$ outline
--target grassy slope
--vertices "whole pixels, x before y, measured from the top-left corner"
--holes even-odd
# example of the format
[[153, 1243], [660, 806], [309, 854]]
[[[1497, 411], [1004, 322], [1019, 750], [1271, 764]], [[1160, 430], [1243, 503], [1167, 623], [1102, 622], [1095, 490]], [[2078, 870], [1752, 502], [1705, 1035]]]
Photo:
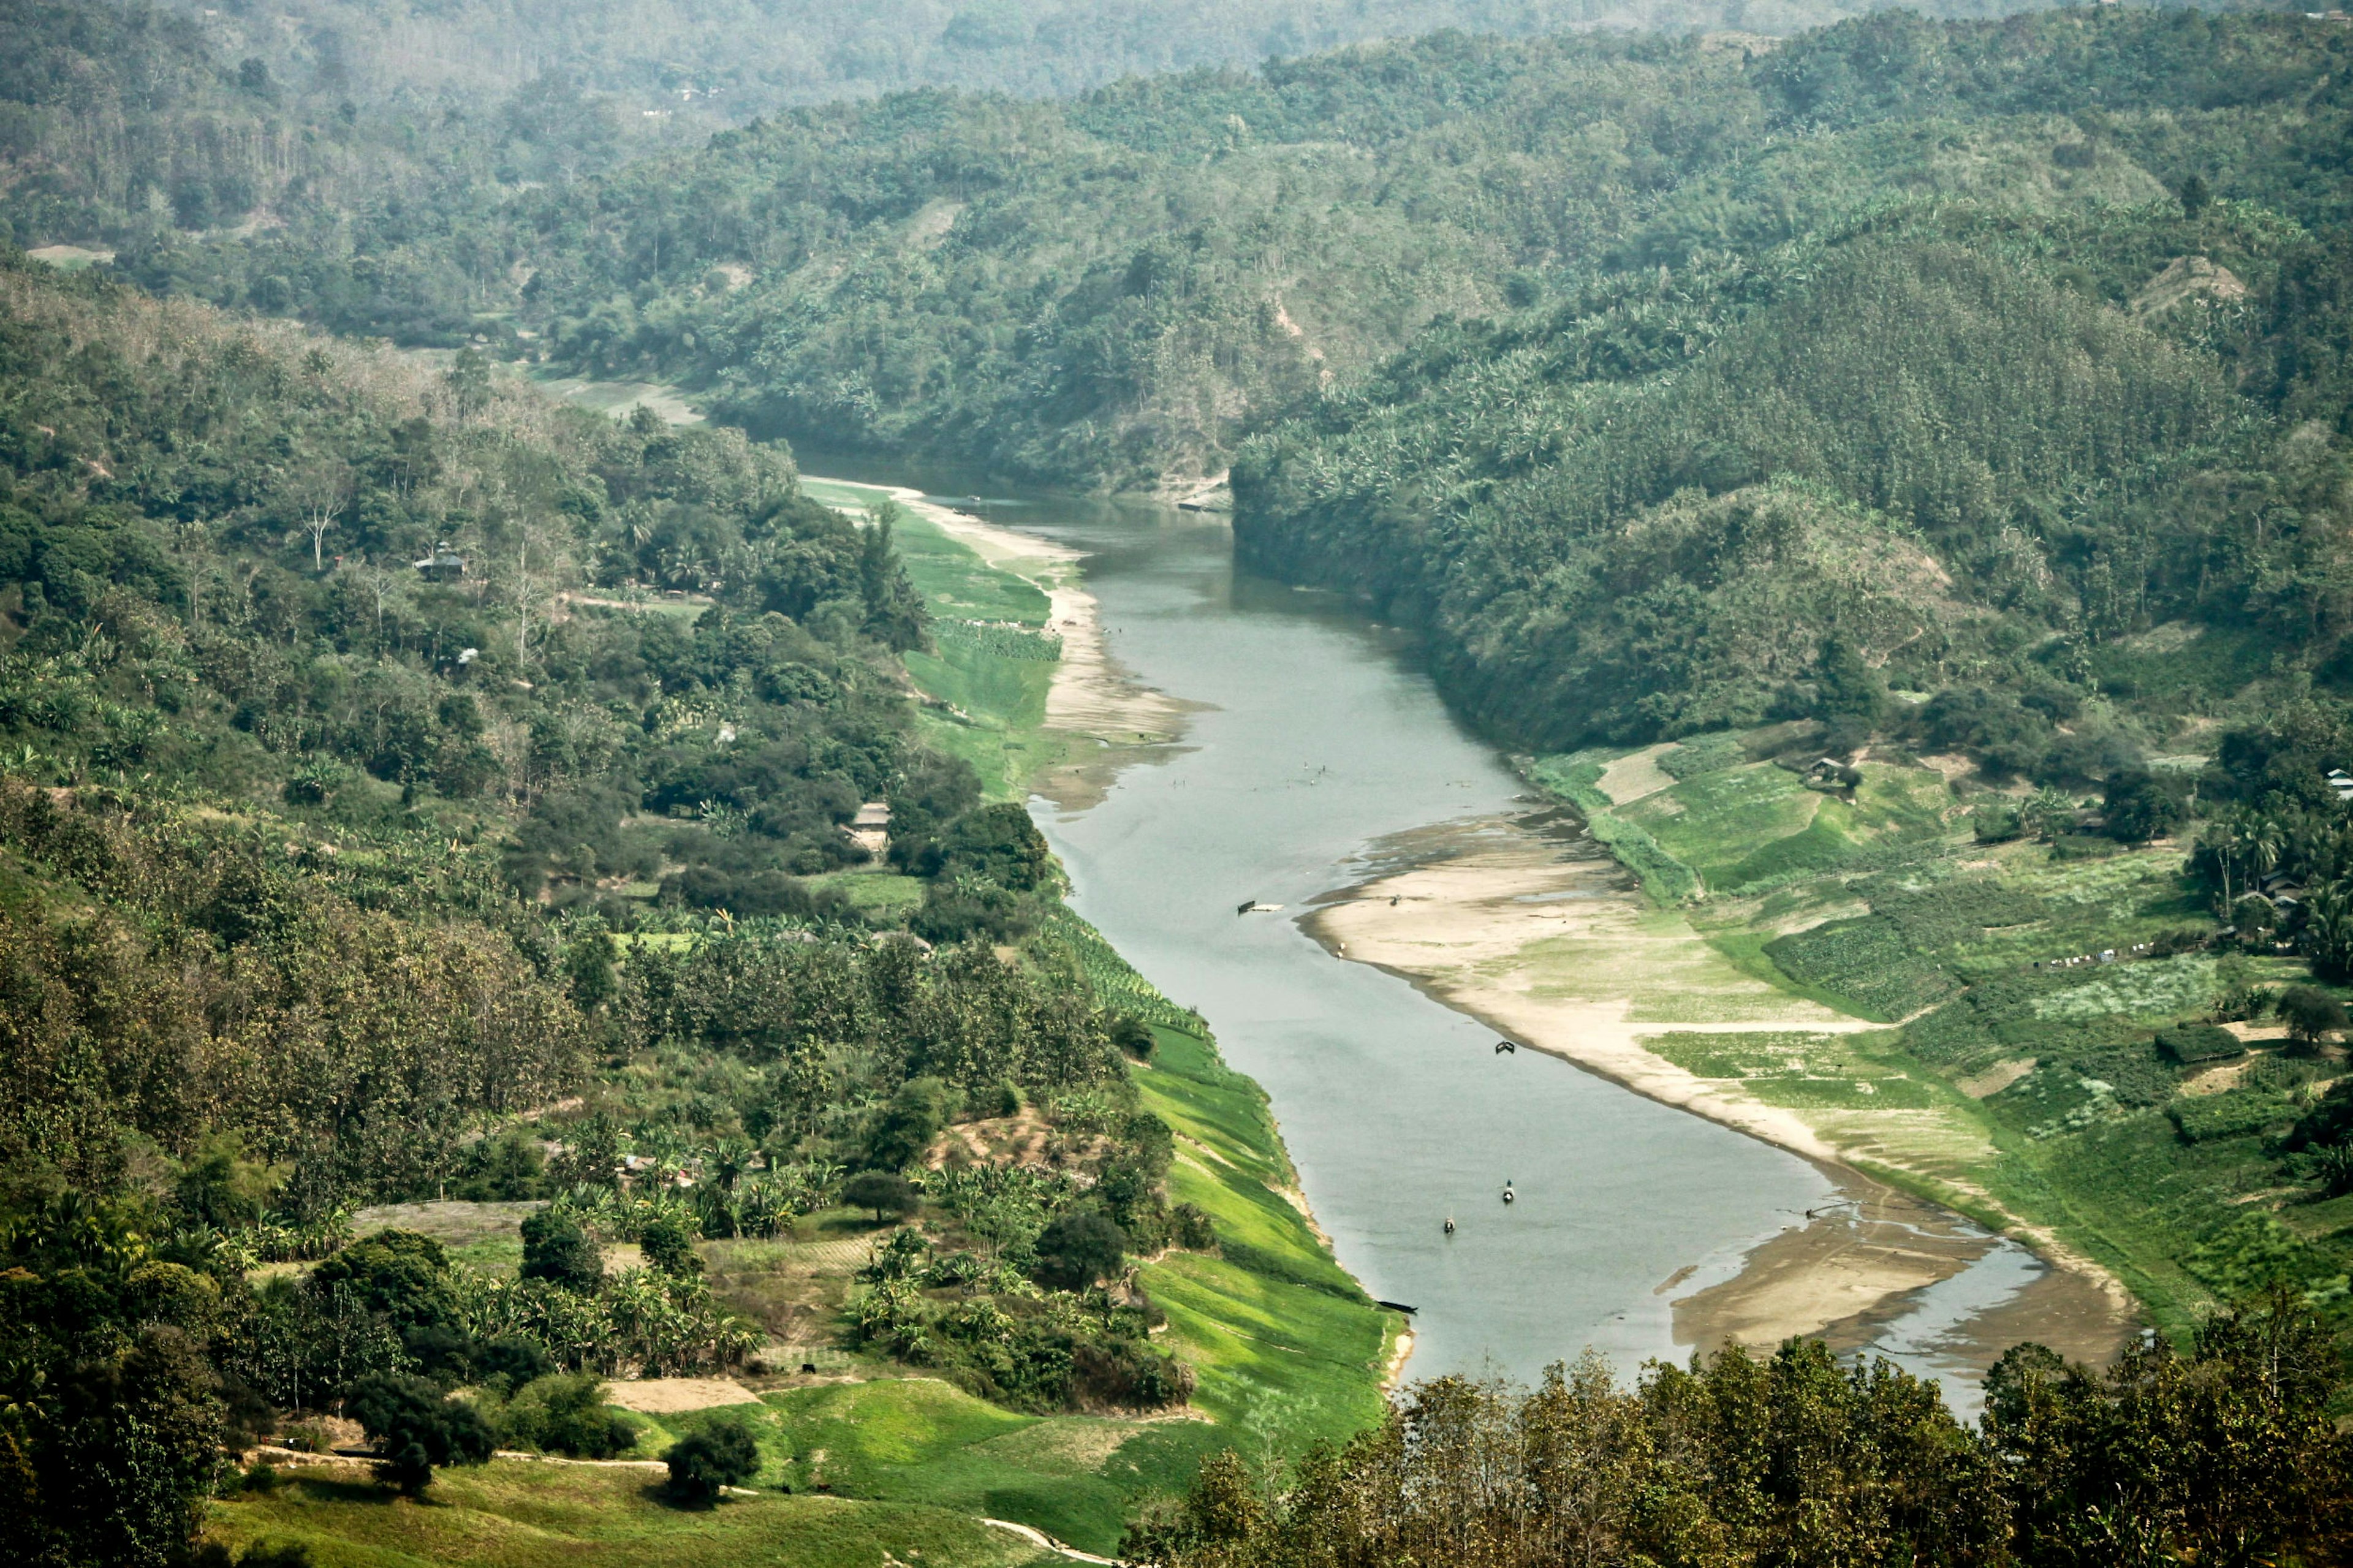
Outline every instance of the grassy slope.
[[[1067, 933], [1081, 948], [1094, 989], [1155, 1020], [1160, 1053], [1138, 1076], [1146, 1106], [1170, 1123], [1180, 1138], [1171, 1198], [1197, 1204], [1214, 1216], [1225, 1257], [1175, 1254], [1142, 1271], [1147, 1290], [1169, 1312], [1171, 1339], [1200, 1374], [1195, 1404], [1229, 1430], [1239, 1429], [1281, 1451], [1295, 1451], [1317, 1437], [1343, 1438], [1379, 1414], [1377, 1373], [1392, 1325], [1335, 1261], [1301, 1213], [1278, 1193], [1294, 1181], [1263, 1093], [1254, 1082], [1226, 1068], [1201, 1023], [1173, 1008], [1073, 915]], [[909, 672], [926, 694], [961, 708], [967, 722], [925, 714], [928, 739], [975, 761], [992, 796], [1018, 799], [1029, 779], [1061, 754], [1043, 722], [1052, 664], [999, 658], [961, 644], [934, 656], [910, 655]], [[1032, 582], [990, 565], [922, 518], [907, 517], [897, 534], [912, 578], [934, 615], [1044, 625], [1048, 599]], [[812, 489], [831, 504], [868, 504], [880, 493], [848, 485]], [[1187, 1474], [1201, 1440], [1190, 1435], [1164, 1437], [1156, 1447], [1185, 1455]]]
[[[1659, 1054], [1701, 1076], [1799, 1113], [1856, 1163], [1986, 1220], [2042, 1228], [2118, 1273], [2162, 1326], [2178, 1331], [2225, 1292], [2232, 1258], [2248, 1247], [2251, 1219], [2275, 1208], [2302, 1247], [2291, 1267], [2322, 1286], [2346, 1262], [2332, 1205], [2281, 1208], [2283, 1174], [2256, 1133], [2190, 1144], [2158, 1105], [2105, 1100], [2067, 1060], [2102, 1049], [2146, 1057], [2155, 1027], [2204, 1015], [2224, 973], [2212, 956], [2144, 959], [2050, 974], [2032, 967], [2052, 958], [2134, 946], [2170, 929], [2211, 924], [2181, 882], [2179, 849], [2160, 846], [2078, 858], [2031, 842], [1978, 845], [1946, 778], [1926, 766], [1869, 762], [1852, 801], [1810, 790], [1789, 770], [1742, 758], [1630, 798], [1601, 794], [1603, 773], [1628, 753], [1594, 752], [1539, 760], [1529, 771], [1553, 792], [1614, 823], [1619, 854], [1655, 897], [1654, 921], [1679, 928], [1744, 975], [1881, 1024], [1972, 1005], [1966, 997], [2022, 984], [2034, 993], [1993, 1024], [1959, 1028], [1942, 1012], [1906, 1027], [1844, 1036], [1666, 1034], [1649, 1042]], [[1982, 1099], [1960, 1088], [1981, 1074], [2032, 1058], [2044, 1068]], [[2245, 976], [2272, 983], [2303, 976], [2300, 963], [2241, 960]], [[1647, 1006], [1636, 984], [1637, 1017], [1694, 1016], [1687, 1009]], [[1800, 954], [1776, 939], [1820, 927]], [[1950, 914], [1983, 900], [1985, 924]], [[1883, 901], [1907, 915], [1893, 921], [1871, 915]]]
[[502, 1459], [480, 1469], [447, 1472], [422, 1503], [398, 1500], [364, 1479], [292, 1479], [268, 1497], [248, 1497], [215, 1506], [210, 1533], [233, 1547], [261, 1540], [295, 1541], [309, 1546], [318, 1568], [389, 1568], [461, 1563], [511, 1568], [745, 1568], [789, 1563], [795, 1568], [866, 1568], [891, 1560], [1003, 1568], [1061, 1559], [1039, 1552], [1018, 1537], [940, 1508], [806, 1496], [731, 1499], [708, 1512], [674, 1510], [659, 1497], [659, 1471]]
[[[1063, 755], [1063, 740], [1045, 727], [1046, 703], [1055, 668], [1051, 663], [998, 657], [969, 643], [943, 640], [930, 652], [911, 652], [904, 661], [917, 687], [933, 701], [921, 711], [920, 723], [929, 744], [972, 763], [991, 799], [1020, 799], [1029, 783]], [[903, 513], [894, 535], [911, 578], [934, 617], [1044, 626], [1050, 603], [1038, 585], [1012, 573], [989, 567], [960, 542], [922, 517]], [[814, 492], [832, 504], [869, 504], [881, 493], [863, 487], [828, 485]]]

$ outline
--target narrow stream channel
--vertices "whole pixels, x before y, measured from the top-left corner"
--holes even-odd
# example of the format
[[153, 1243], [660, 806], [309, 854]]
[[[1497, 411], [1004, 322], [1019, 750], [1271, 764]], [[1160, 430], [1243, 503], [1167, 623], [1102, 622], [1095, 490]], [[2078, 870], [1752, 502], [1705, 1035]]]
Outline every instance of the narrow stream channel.
[[[1406, 635], [1368, 623], [1336, 599], [1238, 574], [1225, 521], [1161, 507], [1001, 495], [998, 499], [940, 498], [996, 522], [1081, 548], [1113, 658], [1145, 684], [1198, 707], [1181, 742], [1129, 757], [1074, 810], [1038, 798], [1031, 808], [1074, 880], [1074, 905], [1170, 997], [1207, 1016], [1229, 1061], [1266, 1088], [1310, 1202], [1342, 1260], [1376, 1297], [1418, 1308], [1410, 1376], [1492, 1372], [1526, 1379], [1592, 1345], [1630, 1375], [1646, 1357], [1687, 1357], [1674, 1332], [1671, 1300], [1736, 1275], [1748, 1252], [1841, 1196], [1836, 1178], [1810, 1163], [1543, 1056], [1495, 1054], [1493, 1033], [1382, 971], [1335, 960], [1296, 923], [1313, 899], [1372, 875], [1374, 847], [1408, 829], [1529, 809], [1522, 782], [1446, 712]], [[1973, 1412], [1982, 1357], [1947, 1353], [1953, 1330], [2048, 1271], [2006, 1241], [1957, 1277], [1920, 1292], [1871, 1335], [1873, 1347], [1942, 1381], [1958, 1405]], [[1282, 913], [1236, 914], [1244, 900], [1284, 906]]]

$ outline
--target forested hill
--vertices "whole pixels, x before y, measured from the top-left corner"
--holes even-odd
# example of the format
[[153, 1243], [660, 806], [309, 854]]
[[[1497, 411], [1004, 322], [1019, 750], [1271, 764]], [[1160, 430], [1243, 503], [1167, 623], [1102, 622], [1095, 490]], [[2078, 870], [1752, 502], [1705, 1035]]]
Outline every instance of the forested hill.
[[[174, 0], [224, 58], [260, 58], [280, 79], [322, 84], [361, 100], [408, 92], [505, 95], [544, 72], [561, 72], [593, 92], [612, 94], [634, 115], [650, 107], [708, 127], [805, 104], [934, 86], [1045, 96], [1083, 91], [1125, 76], [1300, 57], [1372, 38], [1414, 37], [1444, 27], [1517, 37], [1588, 28], [1674, 30], [1731, 26], [1782, 34], [1862, 12], [1854, 0], [885, 0], [852, 5], [809, 0], [290, 0], [217, 7]], [[2003, 8], [1979, 0], [1954, 0], [1931, 9], [1947, 16], [1992, 16]]]
[[1950, 26], [1893, 14], [1792, 40], [1589, 37], [1513, 42], [1449, 34], [1278, 64], [1130, 81], [1061, 103], [926, 92], [776, 116], [682, 155], [638, 160], [605, 176], [499, 199], [352, 215], [291, 211], [284, 226], [194, 237], [158, 233], [121, 263], [150, 287], [307, 314], [351, 330], [466, 331], [594, 374], [683, 379], [711, 389], [732, 418], [828, 444], [947, 454], [1063, 483], [1134, 487], [1221, 469], [1241, 438], [1401, 348], [1432, 320], [1489, 318], [1611, 279], [1690, 268], [1703, 251], [1753, 257], [1897, 203], [1960, 202], [2042, 217], [2151, 203], [2197, 174], [2225, 201], [2254, 201], [2307, 226], [2328, 216], [2342, 186], [2345, 30], [2325, 21], [2105, 8]]
[[[2010, 766], [2052, 779], [2104, 776], [2269, 664], [2342, 682], [2350, 393], [2344, 353], [2353, 313], [2347, 121], [2353, 36], [2336, 25], [2069, 15], [1987, 31], [1882, 17], [1792, 44], [1751, 76], [1819, 130], [1728, 171], [1654, 227], [1693, 236], [1671, 267], [1584, 279], [1503, 316], [1436, 323], [1408, 353], [1252, 441], [1235, 470], [1240, 548], [1262, 566], [1351, 589], [1436, 633], [1440, 667], [1456, 698], [1500, 733], [1539, 746], [1628, 742], [1842, 710], [1857, 678], [1942, 697], [1926, 713], [1931, 741], [2000, 752]], [[2106, 182], [2109, 201], [2042, 201], [1983, 182], [1933, 200], [1855, 166], [1862, 148], [1906, 141], [1924, 163], [1978, 136], [1952, 117], [2031, 102], [2072, 109], [2038, 151], [2054, 193], [2078, 178]], [[1765, 180], [1805, 165], [1875, 197], [1779, 237]], [[2170, 621], [2215, 631], [2211, 658], [2133, 674], [2116, 640]]]
[[[1846, 0], [1296, 0], [1249, 6], [1229, 0], [983, 0], [965, 6], [918, 0], [852, 7], [805, 0], [273, 0], [214, 6], [185, 0], [29, 0], [0, 10], [0, 232], [21, 245], [142, 248], [161, 237], [332, 220], [356, 226], [337, 240], [395, 275], [353, 303], [264, 289], [256, 303], [329, 320], [387, 293], [405, 308], [375, 307], [371, 325], [417, 341], [457, 333], [490, 301], [475, 252], [461, 240], [447, 276], [405, 277], [402, 252], [420, 215], [468, 215], [540, 184], [566, 184], [638, 155], [700, 145], [710, 133], [787, 107], [937, 86], [1036, 96], [1092, 89], [1124, 76], [1210, 65], [1240, 66], [1449, 26], [1513, 37], [1587, 26], [1795, 30], [1862, 9]], [[1948, 0], [1945, 14], [1991, 14], [1984, 0]]]
[[[926, 633], [885, 512], [859, 522], [807, 497], [787, 455], [726, 432], [559, 408], [467, 353], [434, 363], [0, 253], [0, 1448], [9, 1559], [56, 1568], [186, 1563], [232, 1451], [336, 1409], [361, 1422], [403, 1489], [517, 1443], [607, 1458], [649, 1430], [598, 1406], [598, 1378], [734, 1370], [787, 1325], [938, 1370], [975, 1394], [1029, 1411], [1181, 1403], [1194, 1373], [1150, 1340], [1148, 1297], [1093, 1289], [1135, 1255], [1214, 1246], [1209, 1217], [1169, 1200], [1170, 1129], [1145, 1110], [1129, 1061], [1155, 1048], [1135, 1005], [1184, 1022], [1068, 916], [1047, 845], [1018, 804], [983, 804], [972, 768], [922, 742], [900, 656]], [[849, 1243], [892, 1221], [872, 1309], [834, 1321], [850, 1279], [811, 1318], [776, 1294], [776, 1239], [817, 1231], [826, 1214]], [[419, 1226], [469, 1225], [474, 1201], [536, 1208], [513, 1255], [457, 1258], [418, 1229], [353, 1236], [355, 1210], [416, 1201]], [[910, 1184], [950, 1122], [1056, 1139], [1051, 1173], [998, 1165]], [[704, 1279], [703, 1239], [754, 1249], [733, 1282]], [[869, 804], [888, 806], [888, 852], [849, 828]], [[601, 1244], [640, 1243], [646, 1266], [607, 1270]], [[1128, 981], [1124, 1009], [1096, 994], [1094, 975]], [[515, 1206], [481, 1211], [512, 1237]]]

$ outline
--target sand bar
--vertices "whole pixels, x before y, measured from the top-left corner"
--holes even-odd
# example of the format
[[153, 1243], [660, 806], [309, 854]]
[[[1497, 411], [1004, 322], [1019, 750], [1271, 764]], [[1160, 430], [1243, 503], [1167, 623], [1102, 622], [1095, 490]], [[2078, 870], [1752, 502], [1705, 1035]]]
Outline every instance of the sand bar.
[[[1820, 1163], [1837, 1176], [1847, 1199], [1753, 1248], [1736, 1278], [1688, 1292], [1674, 1302], [1677, 1342], [1706, 1349], [1733, 1341], [1767, 1346], [1792, 1334], [1820, 1334], [1835, 1344], [1861, 1344], [1931, 1285], [1955, 1275], [1989, 1251], [1992, 1239], [1952, 1215], [1860, 1173], [1859, 1165], [1903, 1173], [1992, 1206], [1965, 1178], [1972, 1162], [1991, 1157], [1980, 1136], [1928, 1110], [1802, 1110], [1760, 1100], [1737, 1079], [1703, 1078], [1651, 1047], [1664, 1037], [1719, 1035], [1823, 1039], [1884, 1028], [1774, 988], [1733, 968], [1674, 911], [1657, 909], [1565, 813], [1444, 824], [1386, 845], [1372, 879], [1325, 898], [1304, 923], [1313, 935], [1346, 960], [1384, 967], [1529, 1047], [1559, 1057], [1653, 1100], [1722, 1123]], [[1970, 1327], [1963, 1340], [2038, 1338], [2079, 1359], [2106, 1359], [2129, 1331], [2134, 1306], [2119, 1282], [2046, 1234], [2018, 1225], [2009, 1231], [2060, 1268]]]
[[1062, 650], [1048, 700], [1048, 727], [1118, 744], [1154, 744], [1174, 740], [1182, 731], [1187, 705], [1137, 682], [1113, 664], [1106, 649], [1096, 599], [1083, 587], [1079, 567], [1084, 553], [1068, 546], [993, 524], [936, 501], [909, 487], [866, 486], [884, 490], [899, 504], [964, 543], [988, 564], [1025, 578], [1049, 595], [1049, 629], [1062, 639]]

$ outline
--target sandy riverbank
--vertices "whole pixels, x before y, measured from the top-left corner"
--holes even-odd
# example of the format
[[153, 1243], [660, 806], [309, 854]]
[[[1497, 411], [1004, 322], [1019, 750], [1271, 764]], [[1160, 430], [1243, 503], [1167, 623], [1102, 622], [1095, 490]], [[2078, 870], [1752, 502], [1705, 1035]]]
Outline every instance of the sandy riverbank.
[[[1856, 1172], [1857, 1162], [1961, 1187], [1954, 1173], [1991, 1151], [1957, 1145], [1975, 1133], [1937, 1121], [1936, 1110], [1813, 1111], [1765, 1102], [1735, 1079], [1703, 1078], [1651, 1047], [1664, 1036], [1766, 1036], [1820, 1040], [1880, 1028], [1778, 991], [1734, 969], [1674, 912], [1650, 906], [1611, 859], [1550, 813], [1431, 828], [1387, 847], [1387, 863], [1370, 881], [1328, 897], [1304, 922], [1311, 933], [1345, 959], [1384, 967], [1527, 1047], [1556, 1056], [1653, 1100], [1715, 1121], [1814, 1161], [1836, 1173], [1847, 1200], [1757, 1245], [1734, 1278], [1692, 1290], [1673, 1303], [1677, 1341], [1698, 1347], [1774, 1343], [1791, 1334], [1821, 1334], [1835, 1343], [1860, 1344], [1929, 1288], [1986, 1255], [1992, 1239], [1947, 1214]], [[2059, 1268], [1957, 1333], [1959, 1357], [2032, 1337], [2079, 1358], [2105, 1359], [2131, 1329], [2131, 1300], [2109, 1275], [2041, 1237], [2021, 1237]], [[1684, 1287], [1680, 1274], [1661, 1293]]]
[[[1092, 742], [1103, 750], [1166, 744], [1181, 735], [1188, 705], [1138, 682], [1117, 666], [1108, 652], [1096, 599], [1085, 589], [1080, 569], [1083, 552], [1050, 541], [1002, 527], [940, 503], [910, 487], [871, 486], [974, 551], [987, 564], [1020, 576], [1047, 595], [1050, 604], [1048, 628], [1063, 641], [1047, 702], [1046, 727]], [[1082, 808], [1103, 786], [1110, 765], [1107, 759], [1082, 757], [1039, 782], [1039, 789], [1067, 809]]]

